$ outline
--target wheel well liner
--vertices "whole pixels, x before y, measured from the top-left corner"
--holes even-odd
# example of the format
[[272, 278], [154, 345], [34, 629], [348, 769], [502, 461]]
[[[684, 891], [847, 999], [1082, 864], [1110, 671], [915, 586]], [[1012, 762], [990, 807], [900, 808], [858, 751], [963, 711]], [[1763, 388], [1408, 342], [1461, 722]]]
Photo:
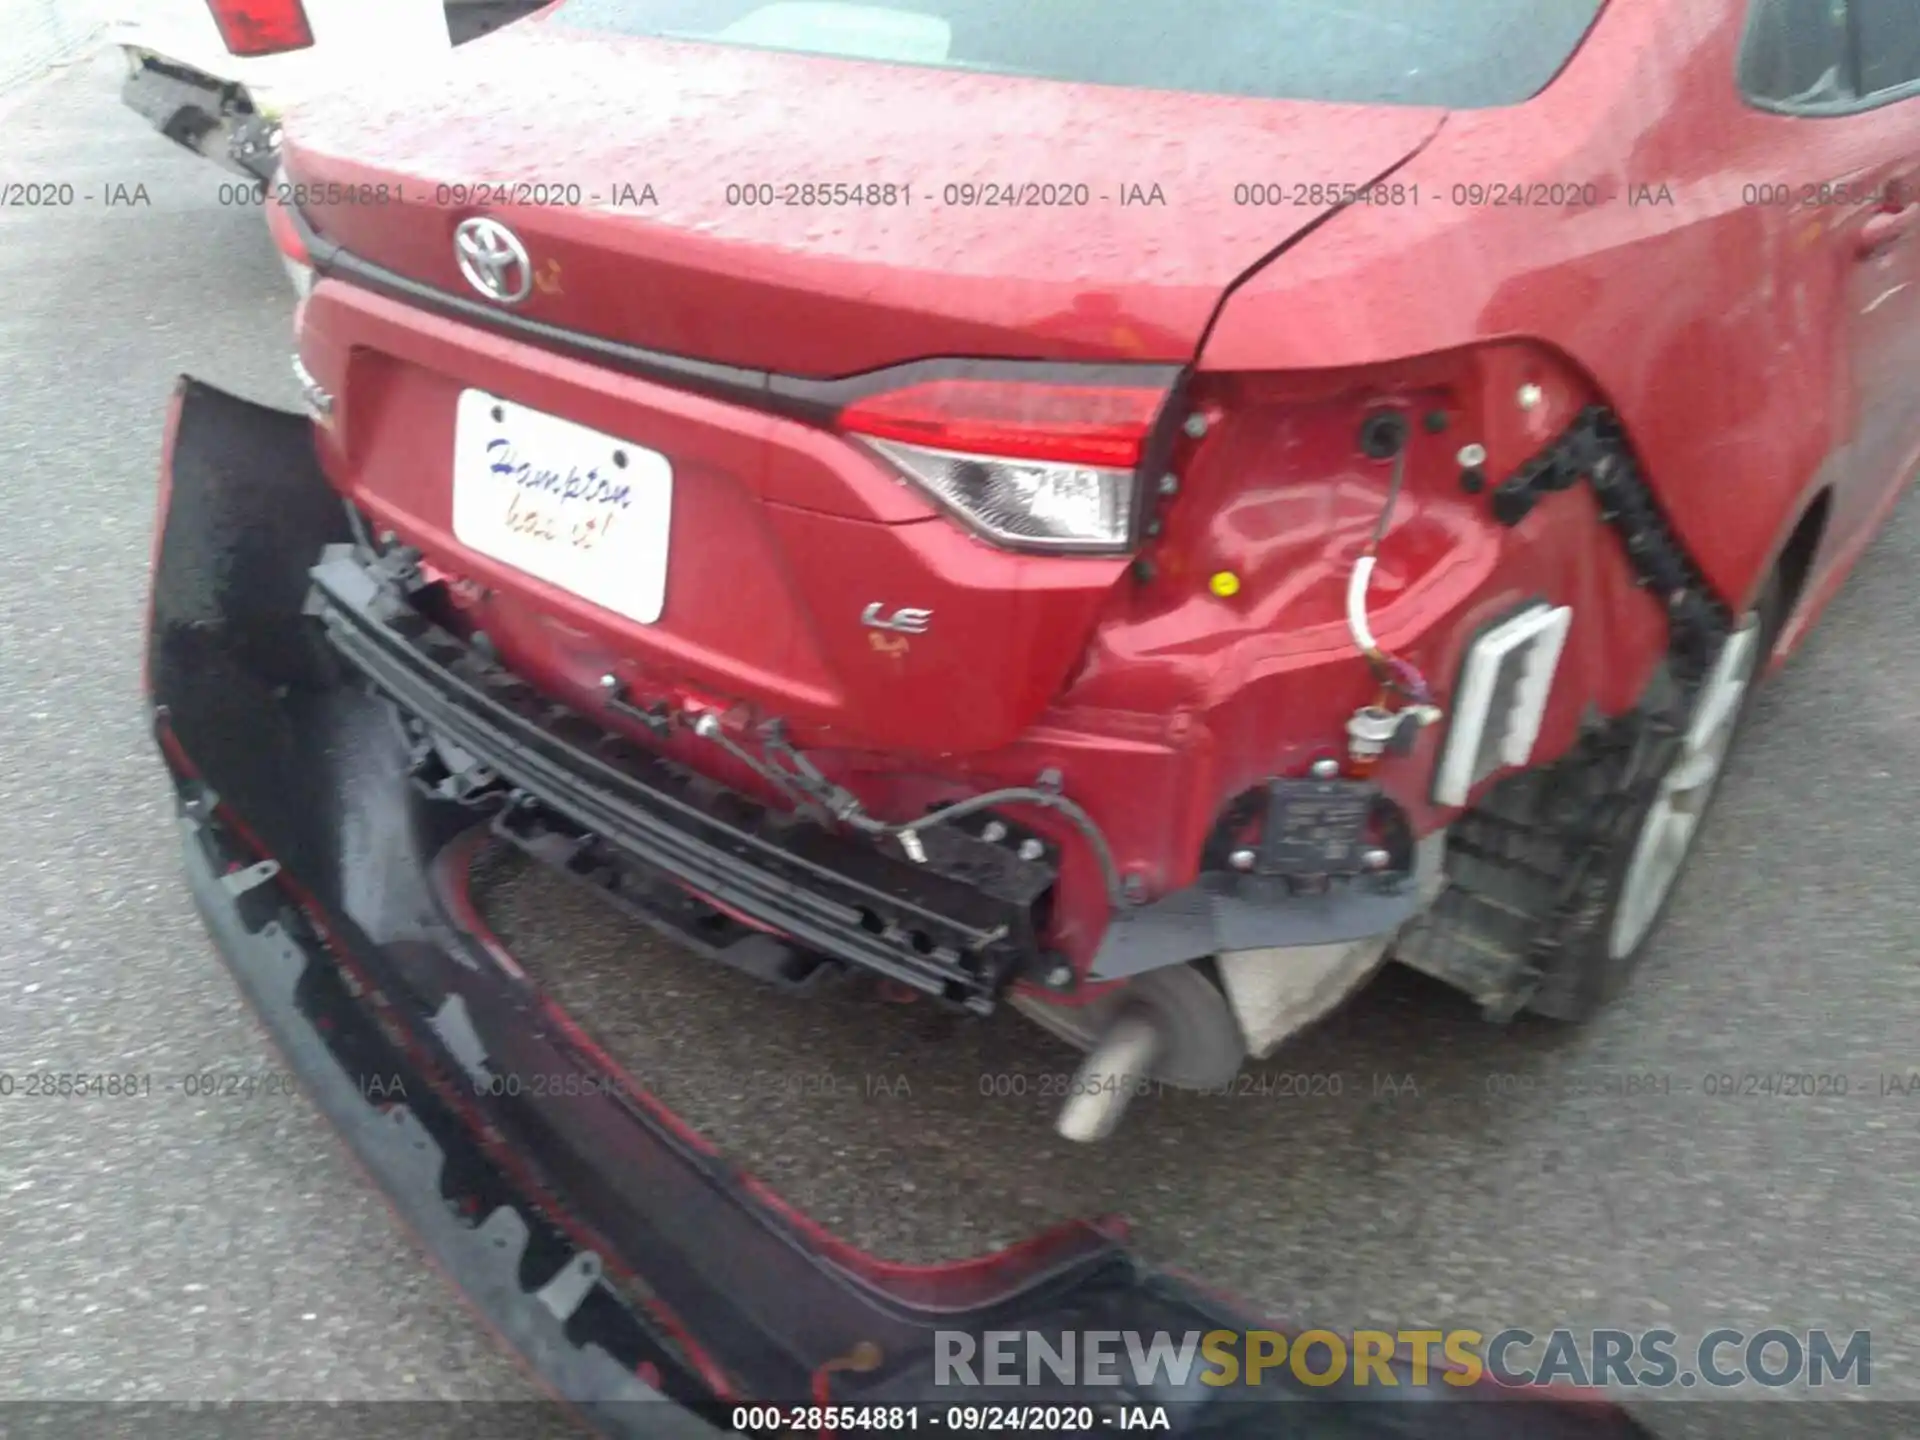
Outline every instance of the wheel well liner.
[[1822, 543], [1832, 507], [1832, 491], [1828, 487], [1818, 494], [1802, 516], [1781, 552], [1775, 566], [1782, 589], [1781, 616], [1794, 614]]

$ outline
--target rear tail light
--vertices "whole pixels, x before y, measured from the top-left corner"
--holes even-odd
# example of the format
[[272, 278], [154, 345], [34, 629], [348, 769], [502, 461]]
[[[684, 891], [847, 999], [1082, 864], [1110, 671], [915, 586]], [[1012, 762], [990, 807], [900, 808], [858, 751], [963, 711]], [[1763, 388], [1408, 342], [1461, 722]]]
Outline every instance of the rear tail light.
[[990, 540], [1013, 547], [1110, 554], [1131, 549], [1141, 506], [1139, 470], [1170, 389], [1165, 377], [1157, 372], [1152, 381], [1133, 385], [1039, 380], [954, 378], [921, 382], [854, 402], [837, 417], [840, 430], [858, 437], [912, 482]]
[[253, 58], [310, 48], [315, 42], [301, 0], [207, 0], [227, 50], [236, 57]]

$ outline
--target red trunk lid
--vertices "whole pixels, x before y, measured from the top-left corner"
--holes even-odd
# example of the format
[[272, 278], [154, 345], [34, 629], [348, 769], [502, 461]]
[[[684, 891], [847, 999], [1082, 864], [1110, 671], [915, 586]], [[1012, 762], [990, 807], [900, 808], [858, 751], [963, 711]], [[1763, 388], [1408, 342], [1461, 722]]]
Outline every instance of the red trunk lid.
[[[313, 103], [287, 125], [286, 175], [313, 228], [360, 260], [473, 303], [488, 304], [460, 274], [453, 231], [476, 213], [502, 220], [524, 243], [539, 284], [505, 315], [690, 359], [804, 377], [837, 377], [933, 357], [1188, 362], [1227, 286], [1328, 206], [1243, 204], [1234, 187], [1362, 184], [1394, 168], [1433, 133], [1443, 112], [1242, 99], [1049, 82], [718, 46], [587, 34], [535, 21], [478, 42], [385, 103], [361, 94]], [[870, 453], [813, 426], [690, 395], [555, 353], [536, 336], [502, 335], [334, 280], [321, 283], [306, 308], [301, 356], [338, 405], [321, 450], [338, 485], [441, 565], [482, 580], [506, 608], [489, 630], [546, 651], [518, 658], [558, 689], [591, 688], [609, 666], [643, 689], [657, 679], [744, 701], [844, 744], [925, 753], [992, 750], [1027, 730], [1072, 672], [1124, 560], [1011, 554], [972, 537]], [[452, 477], [458, 396], [469, 388], [657, 450], [674, 468], [664, 609], [646, 625], [475, 555], [455, 534]], [[922, 632], [882, 632], [861, 623], [876, 612], [931, 611]]]
[[489, 212], [513, 227], [550, 284], [515, 309], [531, 319], [701, 359], [798, 375], [837, 376], [936, 354], [1185, 361], [1227, 284], [1327, 207], [1236, 203], [1235, 185], [1276, 181], [1290, 203], [1305, 184], [1360, 184], [1398, 164], [1435, 130], [1442, 111], [1256, 100], [1051, 82], [700, 44], [599, 35], [533, 22], [477, 42], [384, 104], [360, 94], [305, 107], [287, 131], [287, 166], [293, 181], [389, 184], [386, 203], [330, 204], [311, 212], [325, 234], [359, 256], [441, 289], [471, 295], [456, 265], [452, 231], [469, 214]]

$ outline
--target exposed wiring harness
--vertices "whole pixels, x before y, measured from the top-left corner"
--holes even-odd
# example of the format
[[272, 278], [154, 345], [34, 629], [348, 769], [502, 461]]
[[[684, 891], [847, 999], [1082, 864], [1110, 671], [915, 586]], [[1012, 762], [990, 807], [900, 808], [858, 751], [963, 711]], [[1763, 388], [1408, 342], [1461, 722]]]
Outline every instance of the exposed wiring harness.
[[[692, 717], [690, 727], [696, 736], [717, 744], [739, 762], [787, 795], [799, 809], [870, 835], [897, 838], [909, 859], [924, 864], [925, 854], [918, 832], [1003, 804], [1027, 804], [1061, 813], [1086, 837], [1099, 864], [1110, 903], [1118, 914], [1130, 907], [1114, 853], [1096, 823], [1082, 807], [1048, 784], [1046, 775], [1034, 786], [1009, 787], [974, 795], [909, 822], [885, 822], [868, 815], [856, 795], [832, 781], [787, 740], [784, 725], [776, 719], [760, 727], [764, 760], [729, 736], [718, 712], [704, 709]], [[383, 556], [371, 545], [362, 516], [349, 502], [346, 507], [350, 529], [384, 581], [405, 592], [408, 577], [416, 571], [419, 554], [407, 547], [394, 547]]]
[[720, 745], [733, 757], [795, 800], [803, 811], [811, 811], [870, 836], [897, 838], [909, 859], [924, 864], [925, 852], [918, 833], [931, 827], [952, 822], [991, 807], [1004, 804], [1026, 804], [1059, 812], [1086, 837], [1100, 866], [1110, 903], [1118, 913], [1128, 907], [1126, 894], [1115, 857], [1098, 826], [1082, 807], [1056, 790], [1042, 785], [1009, 787], [973, 795], [908, 822], [885, 822], [868, 815], [858, 797], [825, 776], [804, 754], [792, 746], [778, 720], [762, 728], [762, 747], [767, 759], [755, 755], [728, 734], [717, 712], [703, 711], [691, 723], [695, 735]]
[[1411, 707], [1429, 710], [1436, 708], [1429, 683], [1414, 664], [1382, 648], [1371, 630], [1368, 614], [1368, 592], [1382, 543], [1404, 484], [1407, 450], [1403, 439], [1393, 456], [1393, 471], [1387, 495], [1368, 540], [1350, 574], [1346, 600], [1346, 616], [1352, 640], [1373, 669], [1383, 688], [1379, 703], [1383, 709], [1390, 693], [1402, 695]]

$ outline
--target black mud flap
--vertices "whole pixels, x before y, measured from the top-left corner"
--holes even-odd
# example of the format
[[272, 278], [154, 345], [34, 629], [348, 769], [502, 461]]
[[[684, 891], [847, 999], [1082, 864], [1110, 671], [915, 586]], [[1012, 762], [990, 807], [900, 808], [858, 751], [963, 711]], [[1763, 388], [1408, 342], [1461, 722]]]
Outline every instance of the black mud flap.
[[972, 1433], [951, 1405], [1093, 1405], [1102, 1435], [1117, 1404], [1166, 1405], [1174, 1434], [1273, 1437], [1638, 1437], [1646, 1433], [1611, 1406], [1518, 1400], [1512, 1392], [1414, 1384], [1304, 1388], [1271, 1372], [1261, 1387], [1050, 1385], [1010, 1389], [938, 1383], [939, 1332], [1040, 1331], [1058, 1349], [1065, 1331], [1203, 1332], [1261, 1327], [1258, 1318], [1135, 1259], [1112, 1223], [1074, 1223], [977, 1262], [928, 1268], [889, 1266], [832, 1238], [741, 1175], [625, 1075], [514, 969], [495, 960], [438, 881], [474, 813], [407, 783], [408, 748], [386, 705], [348, 675], [303, 609], [310, 567], [324, 546], [348, 540], [344, 513], [315, 466], [306, 420], [255, 406], [188, 379], [175, 394], [147, 656], [156, 735], [177, 789], [188, 879], [220, 953], [316, 1104], [340, 1130], [433, 1257], [551, 1389], [603, 1435], [677, 1436], [728, 1423], [731, 1402], [932, 1405], [938, 1429]]

